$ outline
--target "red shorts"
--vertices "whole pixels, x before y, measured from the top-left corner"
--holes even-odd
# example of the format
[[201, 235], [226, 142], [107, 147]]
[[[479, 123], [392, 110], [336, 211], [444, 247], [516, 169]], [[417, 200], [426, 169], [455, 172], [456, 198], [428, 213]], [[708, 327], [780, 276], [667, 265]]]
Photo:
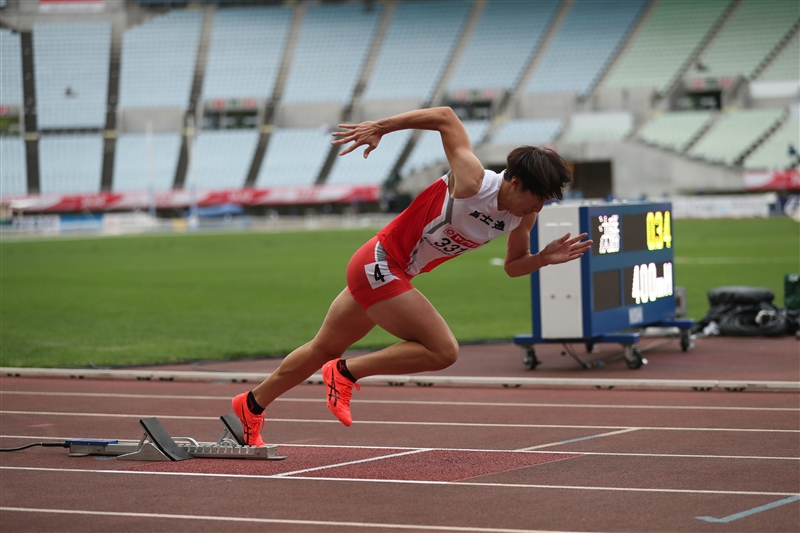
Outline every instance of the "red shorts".
[[409, 277], [403, 269], [387, 256], [377, 238], [373, 237], [358, 250], [351, 258], [347, 268], [347, 287], [349, 292], [353, 297], [365, 310], [376, 303], [383, 301], [413, 289]]

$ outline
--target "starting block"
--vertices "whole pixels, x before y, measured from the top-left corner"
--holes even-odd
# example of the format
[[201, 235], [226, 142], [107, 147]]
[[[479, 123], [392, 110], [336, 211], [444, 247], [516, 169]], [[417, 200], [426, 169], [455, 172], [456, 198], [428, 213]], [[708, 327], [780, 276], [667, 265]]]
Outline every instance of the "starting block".
[[65, 441], [69, 448], [69, 456], [111, 456], [121, 460], [144, 461], [178, 461], [196, 458], [258, 459], [267, 460], [281, 460], [287, 457], [278, 455], [277, 446], [271, 445], [257, 447], [245, 445], [240, 422], [234, 413], [230, 413], [220, 417], [224, 427], [223, 433], [215, 443], [200, 443], [189, 437], [171, 437], [156, 417], [139, 419], [145, 433], [138, 443], [101, 439], [73, 439]]

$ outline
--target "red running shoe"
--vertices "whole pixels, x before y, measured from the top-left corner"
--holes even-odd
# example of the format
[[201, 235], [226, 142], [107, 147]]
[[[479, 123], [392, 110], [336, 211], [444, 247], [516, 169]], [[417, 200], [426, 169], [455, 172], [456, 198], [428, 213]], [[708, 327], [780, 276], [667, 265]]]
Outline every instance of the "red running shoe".
[[251, 412], [247, 406], [247, 397], [250, 392], [245, 392], [233, 398], [232, 403], [233, 411], [242, 423], [245, 445], [257, 447], [266, 445], [261, 436], [261, 429], [263, 429], [265, 414], [256, 415]]
[[352, 420], [350, 409], [350, 403], [353, 386], [360, 391], [360, 386], [342, 375], [337, 368], [337, 364], [340, 359], [335, 359], [324, 364], [322, 368], [322, 375], [328, 391], [327, 398], [327, 406], [336, 417], [346, 426], [351, 426]]

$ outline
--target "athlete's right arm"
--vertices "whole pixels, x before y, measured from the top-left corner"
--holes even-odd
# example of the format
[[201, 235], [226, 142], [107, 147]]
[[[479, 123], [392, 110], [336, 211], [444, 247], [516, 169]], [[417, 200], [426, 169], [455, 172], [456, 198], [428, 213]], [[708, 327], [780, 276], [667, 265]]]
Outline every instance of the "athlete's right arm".
[[377, 147], [382, 136], [390, 132], [408, 129], [433, 130], [440, 133], [446, 157], [451, 169], [451, 195], [456, 198], [465, 198], [470, 197], [479, 192], [484, 173], [483, 166], [474, 154], [465, 128], [453, 110], [449, 106], [411, 111], [376, 121], [368, 121], [357, 124], [340, 124], [339, 127], [347, 131], [334, 132], [333, 136], [339, 138], [331, 142], [336, 145], [352, 144], [341, 151], [339, 155], [344, 155], [365, 144], [364, 158]]

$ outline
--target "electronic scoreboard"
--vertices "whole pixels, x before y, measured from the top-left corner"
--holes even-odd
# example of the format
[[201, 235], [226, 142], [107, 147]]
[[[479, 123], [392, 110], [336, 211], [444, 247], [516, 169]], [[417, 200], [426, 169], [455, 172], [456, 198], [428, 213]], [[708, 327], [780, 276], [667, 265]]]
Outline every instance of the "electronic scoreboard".
[[543, 208], [531, 233], [531, 250], [538, 250], [568, 232], [574, 236], [586, 232], [593, 241], [591, 250], [578, 260], [558, 265], [551, 265], [531, 274], [532, 335], [516, 336], [515, 343], [525, 345], [540, 342], [610, 342], [603, 337], [614, 332], [667, 322], [674, 323], [675, 309], [674, 286], [674, 246], [670, 202], [592, 202], [580, 204], [553, 204]]

